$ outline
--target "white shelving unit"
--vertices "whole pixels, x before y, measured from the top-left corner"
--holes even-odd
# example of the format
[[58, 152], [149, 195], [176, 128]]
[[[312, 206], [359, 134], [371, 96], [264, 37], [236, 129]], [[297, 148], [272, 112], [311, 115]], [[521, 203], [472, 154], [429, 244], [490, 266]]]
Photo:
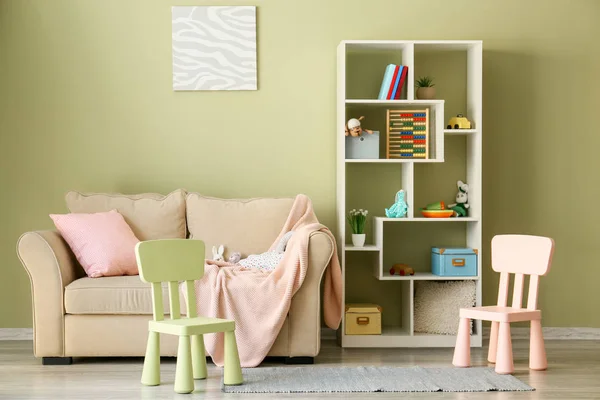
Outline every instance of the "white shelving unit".
[[[382, 335], [345, 335], [345, 317], [338, 335], [342, 347], [453, 347], [457, 338], [453, 335], [439, 335], [414, 332], [414, 282], [418, 280], [472, 280], [476, 282], [476, 305], [481, 306], [482, 292], [481, 274], [482, 264], [482, 199], [481, 195], [482, 179], [481, 175], [482, 161], [482, 41], [442, 41], [350, 40], [341, 42], [338, 47], [337, 138], [337, 198], [338, 242], [343, 247], [340, 253], [344, 283], [343, 299], [345, 304], [347, 296], [346, 265], [348, 259], [364, 254], [372, 259], [372, 271], [373, 281], [397, 281], [401, 302], [401, 326], [382, 326]], [[436, 223], [453, 224], [466, 224], [464, 245], [478, 250], [478, 275], [473, 277], [438, 277], [429, 272], [418, 271], [414, 276], [389, 275], [389, 265], [384, 265], [384, 235], [389, 227], [399, 224], [424, 224], [429, 230], [441, 226]], [[346, 159], [344, 128], [350, 113], [350, 108], [369, 110], [379, 107], [383, 110], [394, 107], [411, 109], [427, 107], [430, 111], [430, 159]], [[359, 164], [397, 164], [402, 189], [406, 191], [406, 200], [409, 208], [407, 218], [396, 219], [380, 216], [384, 210], [370, 210], [375, 216], [371, 219], [373, 230], [372, 244], [359, 248], [347, 243], [347, 194], [347, 170], [353, 164], [357, 168], [366, 168]], [[414, 205], [415, 179], [415, 165], [425, 163], [445, 163], [444, 139], [456, 136], [464, 137], [466, 142], [465, 160], [466, 172], [464, 179], [469, 185], [469, 218], [423, 218], [414, 210], [422, 205]], [[445, 129], [445, 122], [452, 116], [444, 115], [445, 99], [427, 100], [415, 100], [415, 74], [420, 75], [419, 71], [415, 71], [415, 54], [421, 51], [430, 53], [451, 51], [466, 53], [466, 115], [472, 123], [472, 129], [464, 130]], [[406, 82], [406, 98], [401, 100], [382, 100], [363, 98], [351, 98], [347, 95], [348, 87], [355, 83], [347, 81], [347, 57], [354, 52], [379, 53], [393, 54], [402, 65], [409, 66]], [[481, 321], [475, 321], [470, 345], [478, 348], [482, 345]], [[380, 140], [386, 140], [385, 132], [380, 132]], [[360, 282], [365, 286], [369, 282]]]

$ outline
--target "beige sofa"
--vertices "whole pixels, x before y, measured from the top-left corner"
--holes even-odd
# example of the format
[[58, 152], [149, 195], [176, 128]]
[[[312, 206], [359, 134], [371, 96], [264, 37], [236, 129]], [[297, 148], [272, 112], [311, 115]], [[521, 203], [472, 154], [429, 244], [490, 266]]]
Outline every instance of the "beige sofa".
[[[59, 233], [55, 231], [37, 231], [23, 234], [17, 244], [18, 255], [30, 278], [33, 304], [34, 350], [35, 357], [43, 357], [43, 364], [67, 364], [72, 362], [72, 357], [122, 356], [144, 356], [147, 337], [147, 323], [152, 315], [151, 294], [148, 285], [142, 282], [138, 276], [88, 278]], [[193, 238], [203, 240], [209, 253], [213, 245], [225, 244], [225, 259], [230, 251], [239, 251], [245, 256], [266, 251], [275, 239], [287, 218], [294, 198], [267, 198], [242, 200], [213, 198], [178, 190], [165, 196], [156, 194], [125, 195], [119, 194], [84, 194], [70, 191], [66, 196], [68, 211], [82, 213], [106, 211], [117, 208], [140, 240], [167, 238]], [[287, 362], [311, 362], [320, 351], [320, 284], [323, 273], [333, 253], [333, 243], [326, 234], [318, 232], [312, 235], [309, 242], [309, 267], [304, 283], [293, 299], [285, 322], [268, 356], [286, 357]], [[161, 355], [176, 356], [176, 337], [161, 336]], [[165, 315], [169, 311], [165, 303]]]

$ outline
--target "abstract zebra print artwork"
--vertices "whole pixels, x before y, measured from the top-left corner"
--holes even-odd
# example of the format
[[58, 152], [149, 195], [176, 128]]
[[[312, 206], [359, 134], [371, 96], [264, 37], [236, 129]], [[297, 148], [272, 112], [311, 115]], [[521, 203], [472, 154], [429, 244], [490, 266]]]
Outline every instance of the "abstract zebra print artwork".
[[256, 35], [256, 6], [174, 6], [172, 10], [172, 46], [173, 68], [173, 90], [178, 91], [228, 90], [257, 90]]

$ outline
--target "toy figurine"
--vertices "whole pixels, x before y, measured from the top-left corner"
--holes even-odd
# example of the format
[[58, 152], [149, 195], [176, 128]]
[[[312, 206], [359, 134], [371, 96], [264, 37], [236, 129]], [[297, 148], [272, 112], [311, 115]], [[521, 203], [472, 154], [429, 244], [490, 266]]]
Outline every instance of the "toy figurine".
[[212, 247], [212, 252], [213, 256], [212, 260], [217, 261], [224, 261], [224, 257], [223, 254], [224, 250], [224, 246], [222, 245], [221, 244], [217, 250], [217, 247], [215, 246]]
[[394, 264], [390, 270], [390, 275], [395, 275], [396, 273], [401, 276], [414, 275], [415, 273], [413, 269], [407, 265], [405, 264]]
[[241, 254], [238, 252], [234, 252], [229, 256], [228, 261], [229, 263], [236, 264], [240, 261], [241, 257]]
[[405, 200], [405, 191], [402, 189], [396, 193], [395, 202], [389, 209], [387, 207], [385, 210], [386, 217], [391, 218], [402, 218], [406, 216], [408, 208], [408, 206]]
[[469, 206], [468, 201], [468, 194], [469, 185], [459, 180], [457, 183], [458, 192], [456, 196], [456, 203], [448, 205], [448, 209], [454, 210], [456, 217], [468, 217], [468, 210]]
[[373, 130], [363, 129], [361, 126], [361, 120], [365, 118], [362, 116], [357, 119], [355, 118], [350, 119], [347, 123], [345, 129], [345, 136], [351, 135], [349, 136], [357, 137], [361, 135], [363, 131], [369, 134], [373, 134]]
[[472, 126], [470, 121], [461, 114], [457, 114], [457, 116], [450, 119], [447, 126], [447, 129], [471, 129]]
[[432, 203], [428, 204], [424, 209], [427, 210], [446, 210], [446, 206], [444, 202], [442, 201], [438, 201], [440, 202]]

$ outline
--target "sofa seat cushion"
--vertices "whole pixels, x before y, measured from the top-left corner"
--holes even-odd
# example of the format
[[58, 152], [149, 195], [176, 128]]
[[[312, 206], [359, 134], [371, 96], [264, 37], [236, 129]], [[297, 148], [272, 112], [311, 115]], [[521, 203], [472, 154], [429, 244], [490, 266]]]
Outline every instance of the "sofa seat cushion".
[[212, 246], [224, 245], [225, 249], [224, 255], [226, 260], [232, 252], [240, 252], [244, 258], [251, 254], [259, 254], [268, 250], [278, 236], [286, 221], [295, 198], [263, 198], [241, 199], [223, 199], [204, 196], [196, 193], [189, 193], [186, 197], [186, 204], [187, 222], [191, 239], [198, 239], [204, 241], [206, 246], [206, 258], [212, 258]]
[[166, 195], [147, 193], [133, 195], [98, 193], [82, 193], [74, 191], [68, 192], [65, 197], [67, 207], [71, 213], [96, 213], [117, 210], [125, 219], [137, 238], [143, 240], [178, 238], [186, 238], [187, 234], [185, 207], [185, 192], [182, 188]]
[[[125, 314], [152, 315], [152, 298], [150, 284], [142, 282], [139, 276], [116, 276], [110, 277], [90, 278], [86, 277], [75, 280], [65, 288], [65, 313], [70, 314]], [[163, 284], [163, 302], [165, 314], [169, 314], [168, 288]], [[186, 314], [185, 301], [180, 293], [181, 314]]]

